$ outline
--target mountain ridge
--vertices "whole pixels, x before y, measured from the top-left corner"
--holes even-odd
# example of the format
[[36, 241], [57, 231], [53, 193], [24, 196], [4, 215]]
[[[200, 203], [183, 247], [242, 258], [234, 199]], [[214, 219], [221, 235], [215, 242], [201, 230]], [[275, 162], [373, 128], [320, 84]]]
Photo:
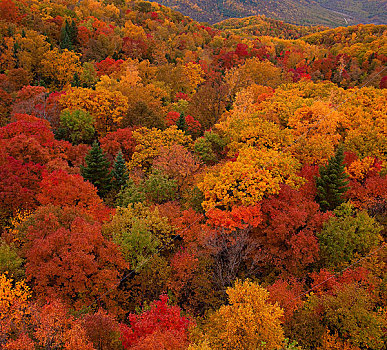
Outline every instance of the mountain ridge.
[[155, 2], [174, 9], [200, 22], [207, 22], [211, 24], [217, 23], [230, 18], [240, 18], [260, 15], [264, 15], [271, 18], [293, 24], [310, 26], [315, 25], [322, 25], [332, 27], [353, 25], [361, 23], [383, 24], [387, 24], [387, 0], [316, 0], [312, 1], [308, 0], [285, 0], [283, 1], [271, 0], [264, 1], [260, 0], [218, 0], [214, 1], [206, 0], [156, 0]]

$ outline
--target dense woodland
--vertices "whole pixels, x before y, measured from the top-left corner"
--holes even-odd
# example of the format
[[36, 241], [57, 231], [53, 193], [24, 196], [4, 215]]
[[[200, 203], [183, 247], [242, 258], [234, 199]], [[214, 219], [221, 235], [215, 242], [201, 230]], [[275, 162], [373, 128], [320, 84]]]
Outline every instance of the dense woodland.
[[313, 1], [307, 0], [156, 0], [157, 3], [173, 8], [196, 20], [205, 22], [214, 23], [231, 18], [239, 18], [251, 16], [263, 15], [273, 19], [285, 21], [289, 23], [305, 25], [324, 25], [332, 27], [354, 25], [361, 23], [387, 24], [387, 4], [385, 0], [317, 0]]
[[152, 349], [179, 350], [243, 349], [332, 350], [385, 349], [387, 324], [387, 250], [385, 245], [387, 221], [387, 25], [361, 25], [335, 28], [297, 27], [261, 17], [233, 20], [215, 27], [203, 25], [156, 3], [139, 1], [55, 0], [0, 0], [0, 348], [10, 350], [51, 349], [86, 350]]

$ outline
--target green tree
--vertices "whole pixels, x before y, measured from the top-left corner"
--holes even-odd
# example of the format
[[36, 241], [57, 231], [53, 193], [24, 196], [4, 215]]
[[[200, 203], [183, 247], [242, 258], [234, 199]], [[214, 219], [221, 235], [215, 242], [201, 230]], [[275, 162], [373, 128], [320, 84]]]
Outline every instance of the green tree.
[[0, 274], [8, 273], [14, 278], [18, 280], [24, 276], [23, 259], [19, 256], [16, 248], [15, 247], [4, 242], [0, 242]]
[[60, 43], [60, 48], [63, 49], [73, 50], [77, 42], [78, 32], [77, 26], [74, 20], [71, 21], [71, 23], [66, 19], [65, 23], [61, 30]]
[[194, 151], [201, 161], [207, 164], [212, 164], [217, 162], [221, 156], [221, 154], [228, 142], [218, 134], [212, 131], [206, 131], [203, 137], [198, 138], [195, 142], [194, 147]]
[[327, 165], [320, 167], [319, 172], [320, 176], [316, 178], [317, 195], [316, 199], [319, 204], [322, 211], [334, 210], [337, 207], [344, 202], [344, 196], [348, 189], [348, 185], [349, 181], [347, 180], [348, 176], [345, 172], [344, 162], [344, 152], [342, 147], [339, 147], [334, 156], [329, 159]]
[[112, 220], [104, 225], [104, 234], [108, 236], [112, 237], [113, 242], [117, 244], [125, 259], [129, 262], [132, 269], [136, 269], [140, 265], [150, 256], [157, 253], [160, 247], [171, 242], [171, 238], [174, 233], [173, 227], [169, 224], [168, 219], [162, 216], [157, 209], [152, 209], [140, 203], [127, 208], [118, 208], [115, 215]]
[[66, 140], [76, 145], [82, 143], [91, 144], [95, 136], [94, 121], [95, 123], [94, 117], [89, 113], [85, 111], [81, 110], [75, 110], [71, 111], [66, 109], [60, 114], [60, 127], [56, 130], [55, 134], [57, 139], [61, 139]]
[[72, 20], [72, 21], [68, 28], [69, 32], [69, 35], [72, 42], [73, 47], [77, 44], [78, 30], [77, 26], [74, 20]]
[[112, 173], [113, 181], [113, 185], [114, 189], [119, 190], [126, 184], [129, 178], [128, 176], [126, 164], [121, 150], [120, 150], [117, 155], [114, 163]]
[[178, 190], [178, 186], [176, 180], [170, 179], [162, 173], [157, 171], [152, 172], [144, 182], [143, 185], [143, 190], [148, 200], [154, 203], [160, 204], [175, 199]]
[[357, 257], [365, 255], [372, 249], [377, 246], [381, 238], [380, 234], [382, 227], [364, 211], [356, 213], [351, 204], [345, 203], [335, 210], [335, 216], [325, 223], [322, 231], [318, 236], [321, 255], [325, 266], [330, 266], [338, 268], [342, 268], [342, 264], [350, 261]]
[[185, 132], [187, 128], [185, 118], [184, 113], [181, 113], [178, 120], [177, 120], [176, 124], [178, 129], [184, 132]]
[[[369, 349], [378, 350], [385, 349], [385, 334], [386, 320], [374, 297], [375, 291], [354, 281], [347, 283], [342, 281], [324, 293], [318, 292], [310, 294], [304, 304], [296, 310], [292, 318], [286, 324], [286, 333], [299, 342], [303, 349], [311, 350], [318, 349]], [[336, 346], [328, 347], [324, 346], [324, 339], [327, 332], [332, 335]]]
[[63, 49], [73, 50], [73, 46], [71, 34], [71, 28], [69, 23], [67, 19], [66, 18], [65, 24], [62, 28], [61, 30], [60, 43], [60, 48]]
[[367, 349], [380, 350], [385, 349], [385, 330], [387, 325], [387, 321], [381, 312], [376, 307], [377, 304], [370, 291], [356, 283], [347, 284], [337, 287], [333, 293], [327, 293], [322, 296], [321, 301], [323, 312], [319, 321], [326, 325], [328, 329], [338, 334], [341, 339], [353, 345], [358, 349]]
[[71, 86], [79, 87], [81, 86], [81, 82], [78, 74], [77, 71], [74, 75], [73, 80], [71, 83]]
[[112, 182], [112, 175], [109, 169], [110, 164], [108, 160], [104, 154], [98, 143], [95, 141], [93, 144], [92, 148], [85, 158], [86, 166], [81, 166], [81, 173], [83, 177], [94, 185], [98, 189], [98, 193], [101, 197], [105, 197], [111, 188]]
[[117, 201], [117, 205], [120, 207], [126, 208], [127, 207], [132, 206], [136, 203], [144, 202], [146, 199], [145, 193], [144, 193], [141, 185], [137, 186], [132, 179], [129, 179], [125, 185], [121, 190], [118, 195]]

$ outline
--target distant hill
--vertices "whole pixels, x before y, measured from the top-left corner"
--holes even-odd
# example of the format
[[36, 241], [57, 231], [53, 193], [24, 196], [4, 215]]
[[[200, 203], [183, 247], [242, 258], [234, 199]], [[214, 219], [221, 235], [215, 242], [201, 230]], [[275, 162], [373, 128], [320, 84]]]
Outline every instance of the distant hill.
[[327, 9], [339, 13], [343, 13], [353, 18], [353, 21], [361, 23], [387, 24], [387, 0], [315, 0], [318, 4]]
[[250, 16], [252, 17], [240, 18], [233, 18], [222, 21], [214, 25], [215, 28], [242, 36], [267, 36], [276, 37], [282, 39], [297, 39], [308, 35], [326, 30], [331, 28], [323, 26], [306, 26], [290, 24], [264, 16]]
[[361, 23], [387, 24], [387, 0], [278, 0], [155, 0], [161, 4], [170, 7], [201, 22], [217, 23], [229, 18], [239, 18], [251, 16], [262, 15], [275, 19], [284, 21], [289, 23], [303, 25], [322, 25], [332, 27], [351, 25]]

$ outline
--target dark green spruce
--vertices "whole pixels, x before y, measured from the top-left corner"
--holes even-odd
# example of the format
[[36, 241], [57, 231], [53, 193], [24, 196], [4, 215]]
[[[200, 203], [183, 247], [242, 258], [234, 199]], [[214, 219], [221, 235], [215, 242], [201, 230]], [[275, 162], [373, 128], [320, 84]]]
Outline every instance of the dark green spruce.
[[66, 20], [64, 25], [61, 30], [60, 43], [61, 50], [62, 49], [66, 49], [71, 50], [73, 49], [72, 42], [69, 31], [69, 24], [67, 20]]
[[113, 182], [113, 188], [116, 190], [120, 190], [127, 182], [129, 178], [128, 176], [126, 164], [121, 149], [116, 156], [112, 172]]
[[345, 202], [345, 194], [349, 188], [349, 181], [347, 180], [348, 176], [345, 172], [344, 159], [344, 151], [342, 147], [339, 147], [334, 156], [331, 157], [326, 165], [319, 168], [319, 177], [316, 178], [317, 195], [316, 200], [319, 204], [322, 211], [327, 212], [325, 211], [333, 210], [340, 205]]
[[176, 125], [178, 129], [184, 132], [185, 132], [187, 128], [185, 118], [184, 113], [181, 113], [178, 120], [177, 119]]
[[78, 37], [78, 29], [76, 24], [74, 20], [73, 19], [70, 25], [69, 23], [69, 35], [72, 42], [73, 47], [75, 47], [77, 43]]
[[102, 150], [97, 142], [95, 141], [92, 146], [92, 148], [85, 158], [86, 166], [81, 166], [81, 173], [83, 177], [94, 185], [97, 188], [99, 196], [104, 197], [108, 194], [111, 189], [112, 185], [112, 175], [109, 169], [110, 165], [108, 160], [105, 156]]
[[73, 50], [76, 44], [78, 33], [77, 27], [75, 22], [73, 19], [71, 23], [66, 19], [65, 24], [62, 28], [61, 33], [60, 41], [60, 45], [61, 49], [64, 49]]

